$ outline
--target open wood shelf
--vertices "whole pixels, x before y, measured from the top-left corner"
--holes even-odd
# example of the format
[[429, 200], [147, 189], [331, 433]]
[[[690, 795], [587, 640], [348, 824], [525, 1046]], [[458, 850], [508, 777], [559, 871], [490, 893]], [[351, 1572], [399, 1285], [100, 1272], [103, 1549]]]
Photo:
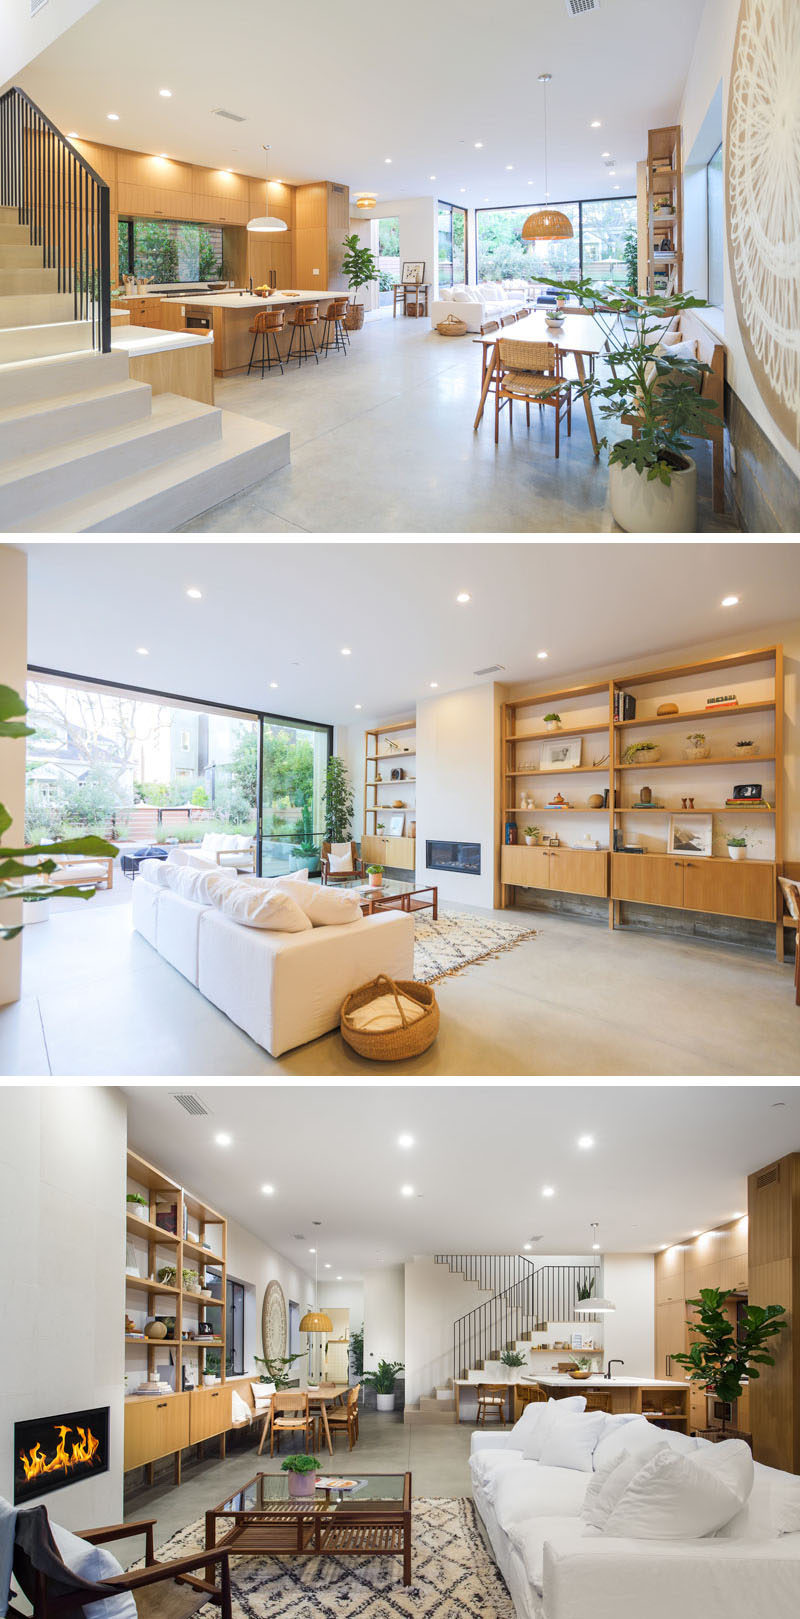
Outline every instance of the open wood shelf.
[[540, 769], [534, 770], [515, 770], [506, 772], [507, 777], [561, 777], [584, 773], [608, 775], [608, 761], [604, 764], [599, 765], [568, 767], [562, 769], [544, 770]]
[[168, 1244], [177, 1245], [179, 1240], [176, 1234], [167, 1232], [155, 1224], [128, 1213], [126, 1217], [127, 1234], [145, 1238], [149, 1241]]
[[156, 1294], [171, 1295], [176, 1296], [180, 1290], [174, 1285], [165, 1284], [145, 1278], [138, 1277], [126, 1272], [125, 1281], [127, 1287], [148, 1291]]
[[[417, 758], [415, 747], [404, 751], [380, 751], [381, 737], [416, 732], [416, 719], [378, 727], [373, 726], [364, 731], [365, 750], [363, 824], [361, 843], [361, 857], [364, 862], [402, 870], [414, 870], [416, 866], [416, 839], [408, 833], [409, 824], [416, 819], [416, 792], [412, 796], [412, 801], [396, 807], [378, 797], [382, 789], [397, 793], [417, 784], [417, 777], [405, 775], [398, 781], [376, 779], [376, 773], [369, 771], [372, 765], [389, 763], [395, 768], [403, 768], [405, 761]], [[403, 833], [398, 836], [376, 830], [378, 815], [386, 823], [392, 815], [403, 815]]]
[[547, 813], [560, 815], [573, 814], [587, 815], [608, 814], [608, 806], [592, 807], [581, 808], [576, 806], [568, 806], [564, 807], [543, 805], [533, 809], [517, 806], [510, 806], [504, 813], [511, 814], [538, 815]]
[[592, 722], [573, 727], [564, 726], [553, 730], [545, 730], [533, 732], [510, 734], [507, 740], [519, 742], [530, 742], [544, 740], [554, 740], [560, 737], [567, 737], [609, 731], [609, 723], [607, 719], [600, 722]]
[[[726, 764], [755, 764], [756, 760], [743, 761], [733, 756], [714, 756], [702, 759], [660, 760], [647, 764], [623, 763], [619, 762], [614, 765], [614, 770], [648, 770], [668, 768], [679, 769], [687, 768], [692, 769], [702, 766]], [[759, 763], [775, 763], [775, 754], [757, 756]]]
[[634, 727], [645, 728], [649, 726], [712, 718], [730, 717], [735, 715], [774, 711], [775, 707], [774, 699], [750, 703], [740, 704], [735, 707], [688, 710], [675, 714], [650, 716], [643, 719], [637, 718], [625, 721], [614, 721], [614, 730]]
[[638, 813], [668, 816], [682, 814], [700, 813], [720, 815], [744, 813], [751, 814], [775, 815], [775, 807], [749, 806], [745, 800], [741, 804], [726, 806], [696, 806], [691, 810], [658, 806], [645, 806], [639, 805], [615, 806], [615, 813], [620, 814]]

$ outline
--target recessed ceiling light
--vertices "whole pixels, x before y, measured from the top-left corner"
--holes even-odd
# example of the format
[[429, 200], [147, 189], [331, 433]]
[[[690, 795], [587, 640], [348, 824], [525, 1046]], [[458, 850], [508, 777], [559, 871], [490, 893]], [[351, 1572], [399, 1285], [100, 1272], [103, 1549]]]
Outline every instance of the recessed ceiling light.
[[270, 689], [278, 689], [278, 684], [276, 681], [272, 681], [269, 683]]
[[332, 1268], [330, 1263], [329, 1262], [325, 1262], [323, 1268], [328, 1269]]
[[599, 1242], [593, 1242], [592, 1247], [593, 1251], [599, 1251], [600, 1247]]
[[734, 1214], [730, 1217], [735, 1220], [739, 1220], [743, 1219], [747, 1217], [743, 1211], [740, 1211]]
[[313, 1254], [312, 1255], [316, 1253], [316, 1248], [311, 1246], [308, 1250], [309, 1254]]
[[532, 186], [534, 182], [532, 181], [534, 180], [528, 180], [527, 184], [530, 186]]
[[613, 179], [615, 177], [616, 171], [615, 169], [609, 169], [609, 177]]
[[695, 1238], [699, 1237], [702, 1233], [698, 1230], [694, 1230], [696, 1231], [691, 1232], [691, 1237]]
[[429, 178], [432, 182], [436, 180], [436, 175], [430, 175]]
[[361, 703], [358, 703], [354, 705], [355, 710], [359, 711], [363, 708]]
[[340, 1282], [343, 1278], [342, 1275], [336, 1275], [336, 1280]]
[[414, 1144], [414, 1138], [411, 1134], [405, 1133], [398, 1136], [397, 1141], [398, 1146], [405, 1149], [411, 1148]]
[[67, 133], [67, 138], [71, 140], [78, 138], [78, 133], [73, 131]]
[[739, 604], [740, 597], [733, 595], [729, 595], [722, 599], [721, 605], [724, 607], [730, 607]]
[[406, 1184], [401, 1187], [401, 1194], [405, 1197], [410, 1197], [414, 1195], [414, 1186]]
[[602, 159], [607, 159], [611, 157], [610, 151], [604, 151], [601, 155]]
[[268, 1183], [261, 1186], [261, 1193], [266, 1196], [270, 1196], [274, 1195], [274, 1186]]
[[229, 1147], [232, 1143], [232, 1136], [226, 1132], [217, 1132], [214, 1138], [216, 1144], [221, 1147]]
[[547, 651], [543, 650], [537, 653], [537, 658], [541, 660], [547, 659], [549, 655]]
[[230, 175], [234, 172], [231, 168], [225, 168], [223, 172]]
[[555, 1188], [549, 1185], [547, 1185], [542, 1188], [541, 1195], [548, 1198], [555, 1195]]
[[474, 143], [475, 149], [480, 149], [484, 146], [482, 141], [478, 141]]
[[460, 191], [461, 194], [465, 194], [466, 188], [462, 187], [461, 186]]
[[578, 1139], [577, 1144], [580, 1149], [587, 1150], [592, 1148], [595, 1144], [595, 1138], [589, 1134], [583, 1134]]
[[620, 187], [619, 183], [618, 183], [614, 185], [614, 189], [620, 189]]
[[163, 152], [159, 154], [158, 153], [159, 159], [164, 160], [168, 159], [167, 158], [167, 152]]
[[593, 120], [590, 124], [590, 128], [597, 128], [601, 127], [601, 120]]
[[463, 604], [468, 603], [471, 599], [470, 592], [462, 591], [457, 594], [456, 599], [458, 603]]
[[510, 164], [506, 164], [506, 171], [513, 171], [514, 166]]
[[164, 98], [171, 98], [172, 94], [171, 89], [163, 88], [159, 90], [159, 95]]
[[659, 1244], [659, 1251], [666, 1251], [669, 1245], [665, 1244], [661, 1244], [660, 1246]]
[[195, 587], [188, 587], [186, 593], [188, 597], [193, 600], [197, 600], [202, 599], [202, 592]]
[[144, 656], [149, 655], [149, 650], [145, 647], [141, 646], [136, 649], [138, 654]]
[[352, 648], [347, 647], [341, 647], [341, 655], [347, 656], [351, 655]]
[[384, 160], [386, 164], [390, 164], [392, 163], [392, 159], [388, 157]]
[[430, 681], [429, 684], [430, 689], [438, 689], [438, 681]]
[[119, 116], [115, 113], [109, 113], [106, 118], [110, 121], [119, 121]]
[[523, 1247], [524, 1251], [530, 1251], [533, 1245], [529, 1242], [524, 1242]]

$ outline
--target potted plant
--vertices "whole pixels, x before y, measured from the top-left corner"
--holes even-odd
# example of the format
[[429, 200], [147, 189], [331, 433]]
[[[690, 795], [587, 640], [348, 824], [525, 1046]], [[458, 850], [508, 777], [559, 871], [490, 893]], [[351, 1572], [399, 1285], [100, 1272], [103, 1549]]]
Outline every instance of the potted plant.
[[260, 1381], [273, 1384], [276, 1390], [281, 1390], [287, 1388], [291, 1382], [290, 1373], [293, 1364], [299, 1360], [306, 1358], [304, 1353], [298, 1353], [282, 1357], [265, 1358], [254, 1354], [254, 1360], [264, 1367], [264, 1371], [258, 1375]]
[[738, 757], [746, 758], [757, 755], [759, 751], [759, 745], [751, 739], [743, 739], [735, 743], [735, 752]]
[[384, 1360], [380, 1360], [376, 1371], [369, 1371], [363, 1374], [363, 1383], [374, 1390], [376, 1394], [378, 1411], [385, 1412], [393, 1411], [395, 1402], [395, 1386], [398, 1374], [404, 1370], [403, 1363], [396, 1362], [390, 1363]]
[[537, 826], [527, 826], [524, 830], [524, 834], [526, 845], [533, 845], [537, 843], [542, 830]]
[[698, 1320], [687, 1323], [695, 1338], [687, 1354], [674, 1354], [671, 1358], [688, 1370], [689, 1381], [699, 1383], [708, 1394], [724, 1403], [720, 1438], [725, 1436], [726, 1423], [725, 1406], [732, 1405], [741, 1397], [743, 1381], [759, 1379], [759, 1365], [774, 1365], [774, 1359], [765, 1349], [766, 1342], [785, 1328], [786, 1322], [777, 1319], [785, 1314], [784, 1306], [759, 1306], [749, 1305], [739, 1312], [738, 1321], [733, 1322], [723, 1307], [731, 1294], [727, 1289], [701, 1289], [700, 1296], [686, 1301], [689, 1308], [697, 1312]]
[[385, 823], [379, 822], [376, 827], [376, 832], [381, 835], [385, 830]]
[[726, 838], [728, 853], [731, 859], [736, 860], [744, 859], [746, 850], [746, 837], [739, 835], [728, 835]]
[[514, 1349], [505, 1349], [500, 1356], [500, 1362], [505, 1367], [510, 1378], [511, 1372], [520, 1368], [526, 1365], [525, 1356]]
[[625, 437], [613, 439], [609, 452], [609, 491], [612, 516], [625, 532], [695, 532], [697, 520], [697, 469], [688, 453], [690, 436], [705, 436], [717, 418], [715, 404], [700, 397], [701, 377], [711, 369], [694, 358], [677, 358], [660, 344], [667, 320], [683, 311], [705, 307], [705, 301], [690, 295], [640, 295], [608, 285], [600, 287], [589, 279], [570, 281], [542, 277], [546, 285], [573, 296], [590, 311], [606, 336], [606, 365], [575, 388], [577, 397], [597, 401], [601, 416], [617, 425], [620, 421], [633, 430]]
[[545, 715], [543, 722], [547, 730], [558, 730], [562, 728], [562, 723], [560, 715], [554, 712]]
[[704, 733], [695, 732], [687, 734], [686, 743], [683, 751], [685, 759], [704, 759], [710, 756], [711, 749]]
[[353, 793], [350, 786], [347, 766], [339, 756], [333, 755], [328, 762], [325, 787], [323, 796], [325, 821], [325, 840], [331, 843], [345, 843], [351, 839], [351, 825], [354, 807]]
[[367, 871], [369, 879], [369, 886], [376, 888], [382, 887], [382, 883], [384, 866], [377, 864], [367, 866]]
[[158, 1269], [156, 1274], [158, 1282], [171, 1287], [176, 1285], [177, 1279], [177, 1268], [172, 1265], [163, 1265]]
[[[352, 294], [357, 293], [359, 289], [376, 279], [378, 274], [376, 262], [372, 252], [361, 244], [357, 232], [345, 237], [343, 244], [345, 252], [342, 262], [342, 270]], [[352, 296], [345, 322], [348, 329], [355, 330], [361, 329], [364, 322], [364, 306]]]
[[183, 1268], [182, 1271], [182, 1285], [185, 1292], [194, 1294], [200, 1291], [198, 1271], [191, 1269]]
[[149, 1216], [149, 1205], [148, 1200], [140, 1193], [135, 1192], [126, 1194], [126, 1205], [127, 1211], [134, 1215], [137, 1219], [148, 1220]]
[[587, 1276], [577, 1287], [577, 1301], [584, 1302], [592, 1297], [594, 1293], [596, 1278], [593, 1276]]
[[288, 1491], [290, 1497], [312, 1497], [315, 1491], [317, 1478], [322, 1468], [318, 1459], [305, 1453], [297, 1453], [289, 1456], [282, 1462], [281, 1467], [288, 1475]]
[[570, 1357], [573, 1362], [573, 1367], [570, 1369], [569, 1376], [576, 1380], [583, 1380], [588, 1379], [591, 1374], [591, 1363], [589, 1358], [585, 1356], [578, 1357], [571, 1355]]
[[627, 746], [622, 757], [622, 764], [648, 764], [656, 762], [661, 756], [661, 750], [658, 744], [650, 740], [644, 740], [640, 742], [631, 743]]

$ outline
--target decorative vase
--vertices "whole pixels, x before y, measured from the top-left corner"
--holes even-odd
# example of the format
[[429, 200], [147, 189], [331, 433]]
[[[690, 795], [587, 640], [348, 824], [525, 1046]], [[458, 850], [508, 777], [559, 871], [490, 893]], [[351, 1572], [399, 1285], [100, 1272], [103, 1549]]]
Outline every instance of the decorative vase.
[[527, 846], [531, 846], [535, 845], [537, 841], [535, 837], [525, 835], [525, 843]]
[[739, 860], [745, 858], [746, 854], [746, 847], [741, 845], [735, 846], [728, 845], [728, 855], [733, 860]]
[[378, 1412], [390, 1412], [394, 1410], [395, 1402], [395, 1393], [393, 1389], [390, 1393], [377, 1393], [376, 1397], [377, 1405]]
[[756, 743], [750, 743], [747, 745], [736, 745], [733, 751], [737, 759], [741, 758], [744, 759], [756, 756], [759, 752], [759, 745]]
[[382, 885], [382, 873], [369, 873], [369, 886], [376, 888], [380, 888]]
[[144, 1329], [145, 1337], [152, 1340], [164, 1340], [167, 1336], [167, 1331], [165, 1323], [156, 1319], [147, 1323]]
[[697, 531], [697, 468], [690, 456], [685, 456], [686, 466], [682, 470], [672, 471], [669, 485], [664, 485], [658, 478], [650, 480], [632, 465], [624, 466], [614, 462], [609, 469], [609, 493], [612, 516], [621, 528], [627, 533], [689, 533]]
[[146, 1204], [132, 1203], [126, 1203], [126, 1211], [133, 1214], [137, 1218], [144, 1221], [149, 1221], [149, 1209]]
[[652, 789], [648, 786], [642, 786], [639, 795], [640, 802], [644, 804], [650, 804], [652, 799]]
[[589, 808], [598, 809], [603, 808], [603, 794], [591, 794], [588, 800], [588, 804]]
[[299, 1473], [289, 1469], [288, 1474], [288, 1492], [290, 1497], [299, 1498], [307, 1498], [314, 1496], [316, 1485], [317, 1473], [313, 1472]]
[[657, 746], [652, 748], [642, 750], [633, 753], [630, 762], [637, 765], [654, 763], [661, 759], [661, 748]]

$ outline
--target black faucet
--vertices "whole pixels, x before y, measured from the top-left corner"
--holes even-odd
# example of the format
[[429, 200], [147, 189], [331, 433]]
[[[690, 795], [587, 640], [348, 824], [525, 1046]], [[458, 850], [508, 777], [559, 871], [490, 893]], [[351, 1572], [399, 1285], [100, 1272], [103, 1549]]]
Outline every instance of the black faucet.
[[609, 1359], [605, 1375], [606, 1380], [611, 1380], [611, 1368], [613, 1364], [620, 1364], [624, 1366], [625, 1362], [621, 1359]]

